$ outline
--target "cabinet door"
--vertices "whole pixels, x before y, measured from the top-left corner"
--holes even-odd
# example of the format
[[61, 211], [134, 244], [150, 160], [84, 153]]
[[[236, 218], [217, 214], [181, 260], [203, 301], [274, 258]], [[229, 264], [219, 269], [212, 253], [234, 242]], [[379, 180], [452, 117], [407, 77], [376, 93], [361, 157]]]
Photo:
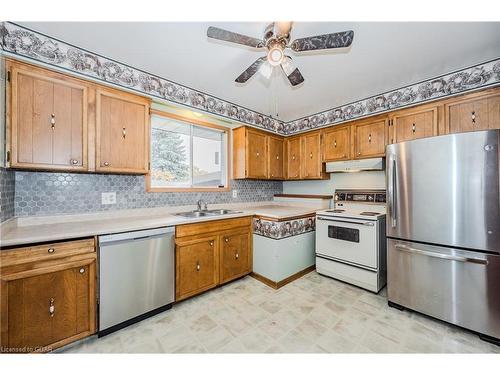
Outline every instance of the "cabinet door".
[[321, 146], [321, 136], [319, 131], [314, 133], [303, 135], [303, 150], [302, 161], [303, 165], [302, 170], [302, 177], [306, 179], [313, 178], [320, 178], [322, 169]]
[[147, 99], [127, 94], [98, 90], [96, 94], [97, 109], [96, 126], [96, 149], [97, 153], [96, 164], [96, 169], [101, 172], [148, 173], [149, 151], [149, 103]]
[[301, 137], [295, 137], [286, 140], [287, 144], [287, 179], [300, 179], [301, 161]]
[[176, 248], [176, 300], [180, 300], [207, 290], [217, 285], [218, 281], [217, 236], [213, 236], [178, 244]]
[[338, 127], [337, 126], [330, 129], [324, 131], [323, 136], [323, 143], [324, 161], [330, 161], [345, 160], [349, 159], [350, 141], [350, 127], [346, 126], [342, 126]]
[[267, 136], [263, 134], [249, 130], [247, 130], [247, 156], [246, 154], [247, 162], [247, 176], [250, 178], [260, 178], [264, 179], [267, 178]]
[[11, 72], [11, 146], [12, 155], [11, 166], [21, 168], [55, 170], [87, 170], [87, 87], [75, 80], [50, 72], [45, 73], [39, 69], [32, 71], [28, 68], [12, 67]]
[[450, 133], [464, 132], [481, 130], [494, 129], [500, 128], [500, 94], [495, 96], [466, 99], [459, 100], [448, 104], [445, 107], [446, 124]]
[[221, 236], [220, 265], [220, 282], [223, 283], [229, 281], [247, 274], [251, 271], [251, 262], [250, 241], [251, 243], [250, 234], [248, 230], [239, 231], [225, 234]]
[[33, 276], [17, 278], [13, 275], [2, 280], [2, 292], [6, 291], [7, 297], [6, 308], [2, 307], [2, 314], [7, 314], [8, 328], [7, 339], [9, 348], [25, 348], [29, 351], [39, 350], [44, 346], [51, 346], [56, 347], [74, 340], [94, 333], [95, 329], [95, 260], [87, 260], [78, 265], [73, 265], [68, 268], [51, 272], [41, 273]]
[[392, 124], [394, 131], [393, 142], [400, 142], [420, 138], [428, 137], [437, 135], [438, 108], [436, 107], [423, 110], [417, 108], [410, 110], [395, 113], [392, 117]]
[[362, 122], [353, 124], [353, 131], [355, 158], [364, 158], [384, 156], [385, 154], [387, 123], [386, 119], [374, 120], [376, 121]]
[[269, 179], [284, 179], [284, 165], [283, 161], [284, 153], [284, 143], [282, 138], [272, 137], [274, 136], [269, 136], [268, 143], [269, 141]]

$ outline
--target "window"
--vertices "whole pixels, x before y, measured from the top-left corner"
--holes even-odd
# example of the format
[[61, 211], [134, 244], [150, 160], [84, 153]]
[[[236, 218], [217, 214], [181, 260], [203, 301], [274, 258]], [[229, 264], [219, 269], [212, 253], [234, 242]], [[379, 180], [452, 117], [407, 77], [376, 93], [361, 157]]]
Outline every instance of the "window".
[[199, 191], [225, 191], [229, 190], [228, 181], [228, 139], [229, 129], [199, 121], [178, 118], [177, 116], [155, 112], [151, 118], [151, 165], [149, 179], [149, 190], [156, 191], [194, 190]]

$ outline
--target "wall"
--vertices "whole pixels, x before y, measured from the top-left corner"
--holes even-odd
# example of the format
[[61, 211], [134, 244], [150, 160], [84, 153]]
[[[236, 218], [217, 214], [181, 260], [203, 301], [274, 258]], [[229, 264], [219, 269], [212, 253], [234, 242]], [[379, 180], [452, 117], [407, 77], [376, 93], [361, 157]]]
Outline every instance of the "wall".
[[385, 171], [363, 171], [365, 172], [341, 173], [331, 173], [328, 180], [294, 181], [288, 181], [283, 183], [283, 193], [294, 194], [333, 194], [335, 189], [356, 188], [354, 189], [369, 188], [385, 189]]
[[[194, 205], [198, 199], [202, 199], [208, 203], [228, 203], [272, 200], [274, 194], [282, 193], [282, 181], [267, 181], [235, 180], [231, 181], [231, 190], [237, 190], [237, 198], [232, 198], [232, 191], [227, 192], [149, 193], [145, 192], [145, 176], [64, 173], [42, 172], [27, 172], [15, 171], [15, 216], [21, 216], [81, 213], [122, 209], [186, 205]], [[117, 198], [117, 203], [113, 205], [101, 205], [101, 193], [115, 191]]]

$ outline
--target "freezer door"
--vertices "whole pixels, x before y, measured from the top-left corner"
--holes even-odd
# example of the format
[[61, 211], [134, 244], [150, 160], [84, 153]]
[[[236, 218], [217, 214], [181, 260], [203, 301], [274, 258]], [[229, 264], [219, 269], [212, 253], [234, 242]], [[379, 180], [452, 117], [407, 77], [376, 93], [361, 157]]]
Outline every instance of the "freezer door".
[[386, 149], [387, 165], [387, 184], [388, 202], [387, 237], [495, 252], [500, 252], [499, 153], [499, 130], [493, 130], [449, 135], [422, 139], [390, 145]]
[[387, 272], [388, 300], [411, 309], [492, 337], [500, 338], [500, 296], [498, 289], [500, 282], [500, 256], [415, 243], [404, 241], [388, 239], [388, 268]]

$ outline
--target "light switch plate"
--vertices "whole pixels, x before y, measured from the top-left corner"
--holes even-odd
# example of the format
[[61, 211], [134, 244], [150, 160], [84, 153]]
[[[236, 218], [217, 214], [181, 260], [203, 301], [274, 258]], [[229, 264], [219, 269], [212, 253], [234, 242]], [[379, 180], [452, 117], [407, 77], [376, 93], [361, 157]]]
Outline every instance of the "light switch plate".
[[238, 194], [238, 190], [232, 190], [232, 196], [233, 198], [237, 198]]
[[116, 192], [104, 192], [102, 193], [101, 194], [101, 201], [102, 205], [105, 205], [116, 204]]

